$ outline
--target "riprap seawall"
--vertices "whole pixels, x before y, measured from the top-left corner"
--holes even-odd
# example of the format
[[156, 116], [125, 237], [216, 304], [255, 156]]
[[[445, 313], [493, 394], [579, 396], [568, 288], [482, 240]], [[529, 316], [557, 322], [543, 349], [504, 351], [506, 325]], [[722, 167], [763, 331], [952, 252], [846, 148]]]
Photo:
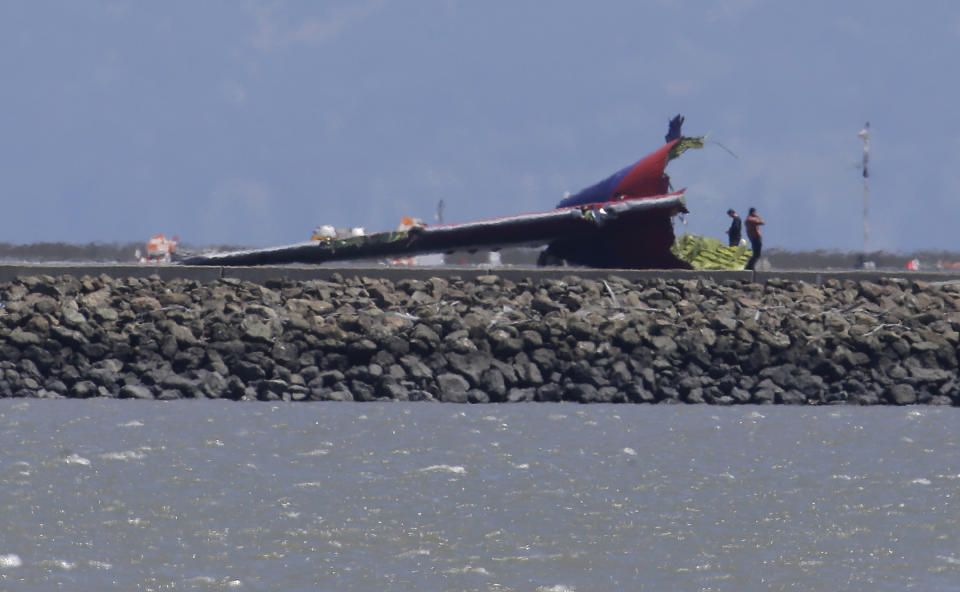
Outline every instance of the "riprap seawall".
[[462, 402], [575, 401], [580, 402], [756, 404], [959, 404], [960, 286], [950, 282], [930, 283], [883, 277], [873, 281], [829, 280], [820, 286], [798, 281], [771, 279], [764, 283], [704, 278], [631, 281], [619, 277], [510, 280], [492, 274], [467, 281], [455, 277], [399, 280], [333, 277], [328, 280], [275, 280], [261, 285], [233, 279], [202, 282], [186, 279], [31, 276], [0, 284], [0, 397], [122, 397], [148, 399], [207, 398], [278, 400], [432, 400]]

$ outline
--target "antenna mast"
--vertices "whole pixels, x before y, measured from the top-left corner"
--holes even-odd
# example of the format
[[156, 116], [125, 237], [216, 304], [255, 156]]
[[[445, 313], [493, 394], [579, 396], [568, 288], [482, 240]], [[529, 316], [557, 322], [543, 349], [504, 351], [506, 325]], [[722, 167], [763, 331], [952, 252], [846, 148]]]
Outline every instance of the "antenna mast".
[[864, 141], [862, 167], [863, 187], [863, 255], [866, 257], [868, 246], [870, 229], [868, 217], [869, 211], [869, 172], [868, 167], [870, 152], [870, 140], [869, 133], [870, 124], [868, 120], [863, 128], [857, 135]]

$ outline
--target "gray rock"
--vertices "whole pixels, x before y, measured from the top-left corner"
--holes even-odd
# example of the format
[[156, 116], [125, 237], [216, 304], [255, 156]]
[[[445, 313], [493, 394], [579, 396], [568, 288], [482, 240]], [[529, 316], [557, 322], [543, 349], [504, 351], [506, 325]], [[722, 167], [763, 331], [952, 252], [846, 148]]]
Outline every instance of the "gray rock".
[[141, 385], [125, 385], [120, 389], [119, 398], [150, 399], [154, 398], [152, 391], [148, 387]]
[[506, 400], [513, 403], [518, 402], [526, 402], [535, 400], [536, 390], [532, 388], [511, 388], [506, 395]]
[[718, 316], [713, 318], [712, 323], [712, 328], [719, 332], [732, 332], [736, 330], [738, 326], [738, 322], [736, 319], [729, 316]]
[[175, 400], [179, 400], [183, 398], [183, 394], [179, 390], [175, 389], [161, 389], [157, 395], [155, 399], [163, 401]]
[[356, 365], [348, 369], [344, 374], [347, 379], [360, 381], [370, 385], [376, 385], [384, 374], [383, 368], [375, 363], [368, 365]]
[[411, 378], [433, 378], [433, 371], [417, 357], [412, 355], [405, 355], [399, 359], [400, 364]]
[[393, 379], [389, 377], [379, 383], [375, 391], [375, 395], [380, 398], [399, 401], [404, 401], [409, 400], [409, 390], [404, 386]]
[[271, 357], [276, 361], [285, 365], [292, 366], [296, 362], [298, 362], [300, 354], [299, 349], [294, 343], [288, 342], [275, 342], [271, 350]]
[[48, 379], [44, 384], [44, 388], [47, 390], [55, 393], [62, 396], [67, 396], [69, 392], [67, 385], [61, 380], [57, 379]]
[[776, 402], [791, 405], [802, 405], [807, 403], [807, 397], [800, 391], [793, 389], [789, 389], [777, 394], [776, 397]]
[[678, 347], [674, 339], [668, 336], [659, 335], [652, 337], [651, 342], [652, 346], [660, 355], [667, 356], [677, 351]]
[[471, 389], [467, 394], [467, 401], [472, 404], [478, 404], [487, 403], [491, 402], [490, 398], [487, 393], [479, 389]]
[[528, 361], [514, 363], [514, 367], [520, 383], [526, 386], [538, 386], [543, 384], [543, 377], [537, 365]]
[[535, 389], [535, 401], [552, 402], [557, 402], [562, 401], [564, 390], [558, 383], [546, 383]]
[[429, 349], [435, 348], [440, 342], [440, 338], [436, 331], [422, 323], [418, 323], [414, 328], [410, 335], [410, 340], [419, 340], [426, 344]]
[[266, 378], [267, 374], [264, 368], [259, 364], [245, 360], [238, 360], [231, 368], [232, 372], [245, 382], [257, 381]]
[[96, 384], [89, 380], [84, 380], [74, 383], [70, 390], [70, 396], [77, 398], [86, 398], [98, 396], [99, 391]]
[[415, 389], [409, 391], [409, 401], [434, 401], [435, 399], [432, 394], [427, 391], [423, 390], [419, 390]]
[[888, 388], [885, 394], [890, 401], [897, 405], [906, 405], [915, 404], [917, 401], [917, 394], [914, 388], [908, 384], [894, 384]]
[[464, 330], [457, 330], [447, 335], [444, 339], [444, 346], [448, 352], [448, 357], [451, 353], [462, 354], [468, 354], [478, 351], [478, 347], [470, 337], [468, 331]]
[[201, 394], [207, 398], [216, 399], [226, 396], [229, 394], [228, 381], [223, 375], [217, 372], [205, 371], [200, 371], [198, 374], [198, 381], [200, 386]]
[[488, 340], [494, 353], [501, 358], [512, 356], [522, 351], [524, 345], [522, 339], [501, 328], [497, 328], [489, 332], [487, 335]]
[[698, 386], [691, 389], [685, 394], [681, 391], [681, 397], [686, 403], [695, 404], [701, 404], [706, 402], [706, 400], [703, 388]]
[[606, 403], [623, 403], [628, 401], [626, 393], [613, 386], [603, 386], [598, 389], [596, 401]]
[[254, 316], [246, 316], [241, 322], [241, 331], [244, 338], [253, 341], [257, 341], [266, 343], [270, 343], [274, 336], [273, 327], [271, 323], [261, 318]]
[[624, 392], [629, 402], [638, 403], [652, 403], [656, 402], [656, 398], [654, 394], [644, 386], [643, 382], [634, 382], [623, 387]]
[[557, 354], [552, 349], [542, 348], [537, 348], [529, 353], [529, 359], [536, 364], [543, 370], [549, 371], [555, 368], [557, 361]]
[[750, 402], [751, 398], [751, 394], [746, 390], [739, 387], [734, 387], [729, 391], [729, 395], [735, 402], [744, 404]]
[[25, 347], [31, 345], [40, 345], [43, 341], [41, 336], [31, 332], [26, 331], [19, 327], [15, 327], [6, 337], [11, 343], [19, 347]]
[[771, 404], [777, 402], [778, 397], [785, 391], [768, 378], [761, 381], [755, 388], [752, 398], [753, 402], [761, 404]]
[[366, 382], [355, 379], [349, 380], [349, 389], [354, 401], [373, 401], [377, 400], [375, 386]]
[[952, 373], [946, 370], [938, 368], [916, 367], [910, 367], [909, 374], [912, 381], [919, 383], [932, 383], [939, 384], [944, 383], [956, 376], [956, 372]]
[[453, 402], [464, 403], [468, 401], [468, 397], [467, 393], [470, 388], [470, 383], [463, 377], [458, 374], [448, 373], [437, 375], [437, 385], [439, 389], [439, 400], [447, 402]]
[[369, 339], [360, 339], [349, 343], [346, 349], [347, 358], [353, 363], [358, 364], [366, 364], [379, 349], [375, 342]]
[[159, 386], [163, 389], [171, 389], [179, 391], [186, 397], [195, 398], [202, 398], [201, 385], [198, 381], [194, 380], [182, 375], [174, 374], [166, 375], [161, 381]]
[[355, 400], [353, 396], [349, 391], [343, 390], [329, 390], [324, 396], [321, 400], [338, 401], [353, 401]]
[[489, 395], [492, 401], [503, 401], [506, 395], [507, 389], [503, 374], [497, 368], [489, 368], [482, 373], [480, 381], [478, 383], [478, 387]]
[[531, 308], [535, 311], [542, 314], [564, 310], [564, 307], [550, 299], [546, 294], [539, 294], [532, 299]]
[[476, 351], [467, 354], [449, 353], [445, 356], [450, 369], [466, 377], [469, 381], [471, 385], [480, 386], [483, 374], [491, 367], [492, 355], [482, 352]]
[[508, 364], [494, 358], [491, 362], [491, 368], [495, 369], [499, 371], [505, 384], [509, 387], [515, 386], [518, 382], [518, 378], [512, 364]]

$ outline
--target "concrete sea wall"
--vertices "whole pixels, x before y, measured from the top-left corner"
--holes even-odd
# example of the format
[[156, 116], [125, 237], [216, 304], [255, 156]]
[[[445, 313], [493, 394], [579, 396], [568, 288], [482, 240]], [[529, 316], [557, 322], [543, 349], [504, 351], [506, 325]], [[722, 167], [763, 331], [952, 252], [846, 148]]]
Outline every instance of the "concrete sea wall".
[[361, 270], [319, 273], [291, 270], [252, 281], [205, 269], [192, 279], [189, 270], [136, 268], [123, 273], [39, 270], [35, 275], [0, 273], [0, 397], [111, 397], [149, 399], [208, 398], [276, 400], [419, 400], [461, 402], [573, 401], [580, 402], [753, 404], [960, 404], [960, 285], [952, 277], [904, 278], [877, 274], [855, 279], [809, 274], [759, 277], [751, 274], [622, 274], [553, 272], [427, 271], [366, 274]]

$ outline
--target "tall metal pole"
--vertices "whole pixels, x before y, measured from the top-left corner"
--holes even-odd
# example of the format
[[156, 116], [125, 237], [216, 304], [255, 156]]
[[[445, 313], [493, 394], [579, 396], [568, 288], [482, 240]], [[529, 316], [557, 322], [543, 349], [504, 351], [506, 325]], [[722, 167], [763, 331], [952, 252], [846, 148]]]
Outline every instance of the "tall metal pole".
[[868, 167], [870, 152], [869, 121], [867, 121], [864, 128], [860, 131], [858, 135], [864, 142], [862, 166], [863, 186], [863, 255], [866, 257], [868, 246], [870, 229], [868, 217], [869, 211], [869, 171]]

